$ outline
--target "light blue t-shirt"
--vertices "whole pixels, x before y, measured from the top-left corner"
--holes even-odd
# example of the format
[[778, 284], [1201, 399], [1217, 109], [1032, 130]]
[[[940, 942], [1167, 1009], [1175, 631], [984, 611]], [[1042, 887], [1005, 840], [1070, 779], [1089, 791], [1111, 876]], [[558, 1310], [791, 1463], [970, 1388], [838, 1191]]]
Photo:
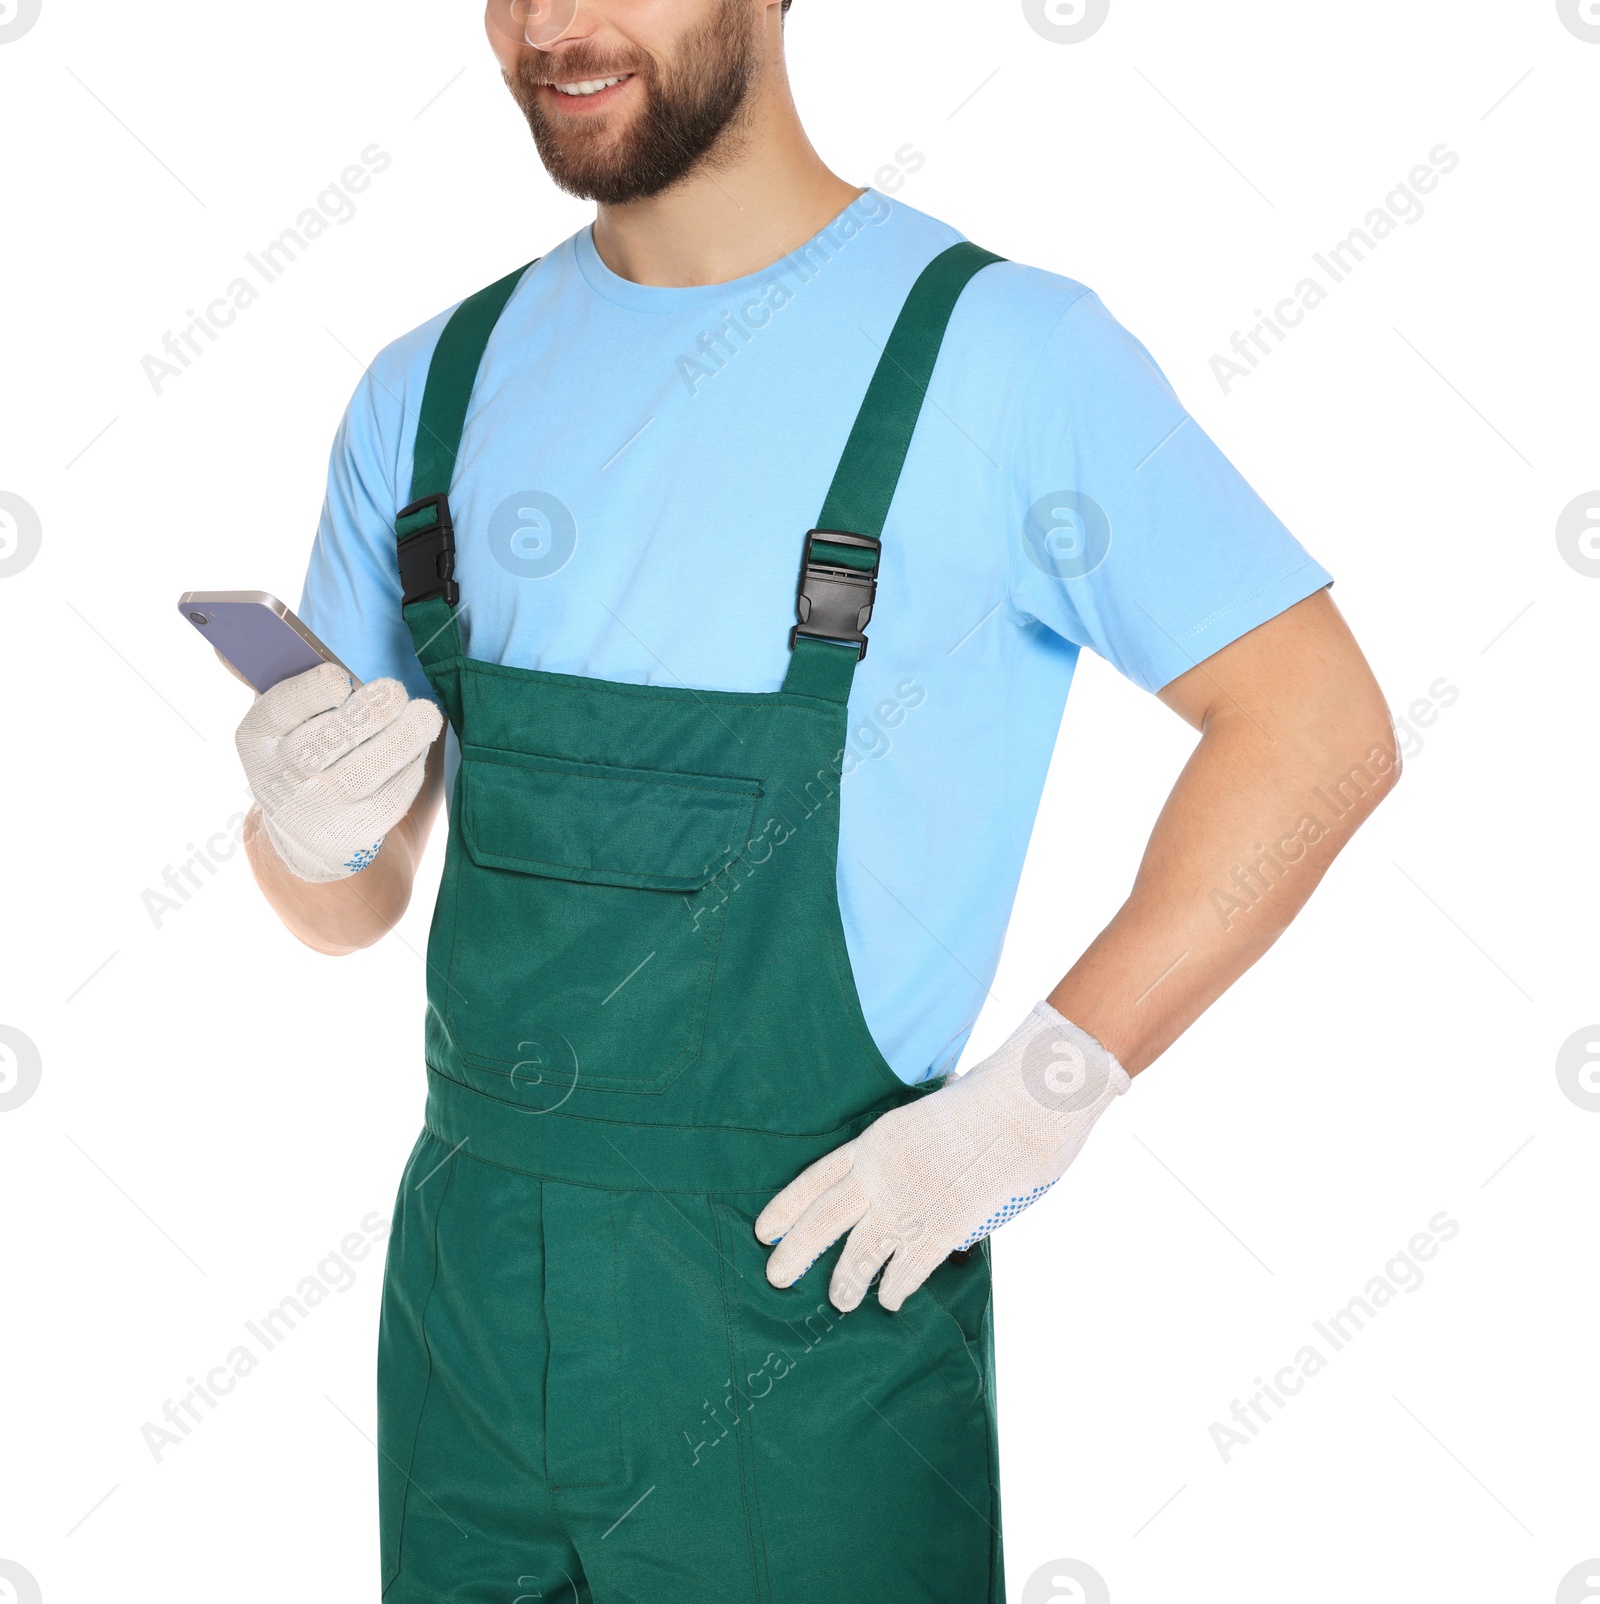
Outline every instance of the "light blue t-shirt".
[[[1330, 581], [1188, 415], [1149, 354], [1081, 283], [1030, 267], [1001, 262], [978, 273], [957, 303], [885, 530], [870, 650], [855, 672], [842, 788], [838, 896], [864, 1013], [884, 1057], [910, 1083], [953, 1067], [992, 980], [1079, 649], [1087, 646], [1151, 691]], [[800, 554], [893, 321], [921, 268], [961, 236], [947, 225], [870, 189], [806, 246], [748, 278], [690, 289], [639, 286], [601, 262], [587, 227], [549, 252], [522, 280], [495, 328], [479, 376], [451, 496], [466, 651], [491, 662], [627, 682], [754, 692], [777, 691], [786, 671]], [[333, 447], [327, 498], [299, 612], [360, 679], [396, 676], [416, 695], [431, 695], [403, 621], [392, 520], [410, 497], [412, 447], [429, 361], [447, 312], [384, 349], [356, 390]]]

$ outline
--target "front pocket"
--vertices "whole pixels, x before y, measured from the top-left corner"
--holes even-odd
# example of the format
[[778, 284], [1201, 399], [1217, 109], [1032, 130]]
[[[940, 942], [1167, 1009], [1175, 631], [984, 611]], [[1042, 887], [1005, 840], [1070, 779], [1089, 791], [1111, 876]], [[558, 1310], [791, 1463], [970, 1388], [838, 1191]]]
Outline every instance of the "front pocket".
[[457, 781], [456, 919], [445, 998], [450, 1033], [464, 1060], [493, 1078], [483, 1090], [547, 1109], [575, 1086], [643, 1092], [662, 1091], [698, 1056], [722, 928], [721, 893], [707, 885], [746, 840], [761, 785], [755, 779], [629, 768], [466, 744]]
[[468, 745], [463, 751], [461, 799], [464, 837], [471, 856], [480, 865], [598, 885], [683, 892], [704, 886], [747, 830], [761, 785], [754, 780], [626, 768]]

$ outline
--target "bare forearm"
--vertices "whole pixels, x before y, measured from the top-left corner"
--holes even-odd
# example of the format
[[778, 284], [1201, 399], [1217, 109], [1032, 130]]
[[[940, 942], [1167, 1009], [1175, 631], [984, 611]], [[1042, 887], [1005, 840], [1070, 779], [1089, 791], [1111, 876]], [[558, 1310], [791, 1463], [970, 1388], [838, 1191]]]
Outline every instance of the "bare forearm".
[[[1052, 993], [1050, 1003], [1109, 1046], [1131, 1074], [1148, 1065], [1260, 958], [1297, 914], [1339, 851], [1394, 779], [1393, 738], [1360, 739], [1344, 759], [1284, 764], [1241, 780], [1239, 769], [1258, 757], [1247, 734], [1233, 727], [1205, 735], [1160, 815], [1128, 901]], [[1364, 794], [1357, 795], [1348, 774], [1354, 765], [1365, 771]]]
[[322, 884], [295, 877], [278, 855], [261, 821], [259, 808], [252, 808], [244, 825], [244, 843], [256, 882], [286, 928], [301, 942], [321, 953], [340, 957], [372, 945], [389, 932], [407, 910], [416, 873], [442, 792], [442, 743], [430, 754], [423, 786], [407, 815], [389, 831], [377, 856], [366, 868], [347, 878]]
[[[1250, 654], [1263, 655], [1259, 641], [1214, 671], [1237, 695], [1213, 685], [1200, 742], [1161, 811], [1127, 902], [1050, 995], [1051, 1005], [1103, 1041], [1133, 1074], [1154, 1060], [1266, 951], [1300, 910], [1334, 858], [1395, 782], [1398, 772], [1391, 724], [1375, 684], [1341, 622], [1309, 663], [1250, 663]], [[1230, 676], [1229, 667], [1273, 669], [1260, 679]]]

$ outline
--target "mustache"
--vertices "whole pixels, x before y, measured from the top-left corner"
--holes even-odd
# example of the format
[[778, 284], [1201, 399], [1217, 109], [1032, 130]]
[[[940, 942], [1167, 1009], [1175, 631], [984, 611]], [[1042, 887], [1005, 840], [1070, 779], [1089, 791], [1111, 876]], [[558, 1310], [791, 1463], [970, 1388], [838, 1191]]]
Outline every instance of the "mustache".
[[559, 58], [540, 52], [526, 58], [518, 65], [517, 76], [526, 84], [537, 87], [625, 75], [649, 76], [649, 69], [646, 63], [601, 62], [577, 50], [563, 54]]

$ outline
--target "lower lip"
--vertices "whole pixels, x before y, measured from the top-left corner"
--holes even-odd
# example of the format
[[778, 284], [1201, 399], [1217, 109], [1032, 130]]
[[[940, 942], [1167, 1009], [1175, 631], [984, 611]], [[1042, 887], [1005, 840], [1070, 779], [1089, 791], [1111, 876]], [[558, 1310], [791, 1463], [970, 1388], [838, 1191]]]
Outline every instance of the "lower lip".
[[579, 115], [592, 113], [612, 103], [634, 80], [630, 74], [613, 85], [590, 95], [575, 95], [563, 94], [553, 86], [547, 86], [548, 98], [564, 112]]

